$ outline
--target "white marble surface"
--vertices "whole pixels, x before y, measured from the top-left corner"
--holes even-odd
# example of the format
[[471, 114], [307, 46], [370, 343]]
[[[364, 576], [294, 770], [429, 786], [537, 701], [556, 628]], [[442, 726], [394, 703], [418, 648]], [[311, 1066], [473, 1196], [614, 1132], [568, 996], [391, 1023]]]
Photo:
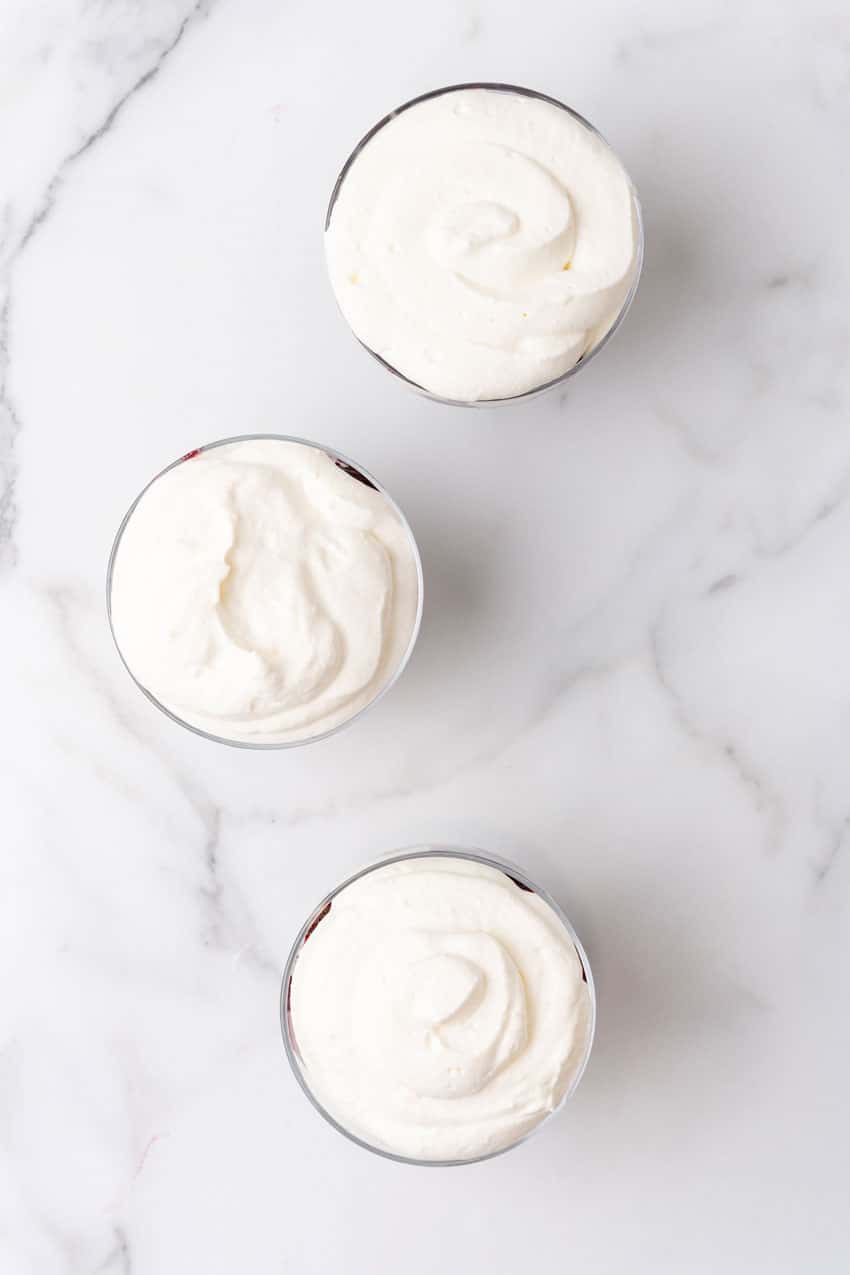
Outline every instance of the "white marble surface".
[[[294, 0], [5, 1], [0, 8], [0, 260], [3, 264], [3, 806], [0, 897], [0, 1270], [5, 1275], [494, 1271], [842, 1273], [848, 1269], [848, 895], [850, 891], [850, 447], [848, 171], [850, 16], [843, 3], [467, 3], [316, 5]], [[643, 193], [648, 231], [647, 272], [630, 319], [606, 352], [560, 394], [502, 412], [448, 410], [405, 393], [359, 350], [339, 319], [324, 276], [320, 227], [330, 186], [353, 141], [386, 109], [433, 85], [480, 78], [525, 82], [571, 102], [613, 140]], [[529, 1146], [482, 1166], [449, 1172], [397, 1168], [346, 1144], [307, 1107], [284, 1063], [277, 1023], [278, 976], [297, 925], [329, 884], [371, 853], [426, 838], [472, 843], [516, 857], [559, 895], [589, 947], [600, 990], [600, 1030], [589, 1072], [570, 1108]], [[258, 756], [214, 746], [175, 727], [142, 699], [121, 668], [104, 622], [103, 581], [110, 541], [127, 504], [156, 469], [197, 443], [251, 429], [295, 431], [333, 444], [370, 466], [403, 504], [421, 541], [428, 591], [421, 643], [401, 684], [356, 729], [303, 751]]]

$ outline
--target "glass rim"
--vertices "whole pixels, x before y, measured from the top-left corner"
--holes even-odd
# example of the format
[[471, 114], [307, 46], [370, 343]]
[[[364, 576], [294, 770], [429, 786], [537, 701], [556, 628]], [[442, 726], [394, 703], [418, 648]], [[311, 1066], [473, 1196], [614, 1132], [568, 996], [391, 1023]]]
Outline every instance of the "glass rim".
[[634, 182], [619, 154], [602, 133], [578, 111], [556, 98], [528, 87], [498, 82], [469, 82], [440, 87], [416, 96], [389, 112], [367, 131], [354, 147], [342, 167], [334, 185], [327, 208], [324, 229], [327, 234], [337, 201], [346, 177], [360, 154], [378, 132], [404, 112], [426, 101], [451, 93], [468, 90], [485, 90], [519, 95], [546, 102], [566, 112], [605, 144], [620, 164], [629, 184], [637, 227], [637, 247], [634, 277], [618, 314], [602, 338], [571, 367], [551, 380], [515, 395], [477, 400], [451, 399], [429, 390], [405, 375], [375, 351], [355, 333], [342, 311], [334, 288], [334, 300], [347, 326], [363, 349], [392, 375], [418, 394], [446, 406], [476, 408], [496, 407], [530, 400], [564, 383], [587, 365], [607, 344], [622, 324], [634, 300], [642, 274], [645, 255], [645, 230], [641, 202]]
[[[114, 646], [125, 669], [143, 695], [172, 721], [204, 739], [232, 747], [257, 751], [272, 751], [304, 746], [330, 738], [353, 724], [381, 700], [397, 682], [408, 665], [420, 632], [424, 603], [424, 576], [418, 544], [404, 512], [384, 486], [364, 467], [333, 447], [300, 436], [270, 433], [251, 433], [219, 439], [192, 449], [167, 465], [149, 480], [134, 499], [121, 521], [113, 541], [108, 561], [106, 577], [106, 601], [107, 617]], [[410, 544], [417, 577], [417, 608], [409, 640], [396, 669], [374, 696], [355, 713], [327, 730], [295, 740], [269, 741], [236, 739], [210, 732], [187, 721], [165, 705], [137, 678], [122, 651], [115, 632], [112, 614], [112, 588], [115, 563], [123, 534], [137, 506], [152, 486], [168, 472], [206, 452], [226, 445], [262, 440], [296, 443], [322, 452], [346, 471], [351, 471], [383, 496], [398, 517]]]
[[[594, 1043], [597, 1015], [597, 1001], [594, 981], [588, 956], [569, 918], [549, 892], [535, 881], [516, 863], [497, 854], [474, 848], [430, 843], [391, 851], [350, 874], [332, 890], [312, 909], [293, 942], [282, 975], [279, 1008], [280, 1024], [285, 1054], [291, 1070], [301, 1090], [314, 1108], [338, 1133], [365, 1150], [396, 1163], [431, 1168], [457, 1167], [485, 1162], [505, 1154], [531, 1139], [560, 1112], [575, 1092], [586, 1070]], [[589, 1024], [583, 1056], [567, 1088], [557, 1105], [529, 1130], [505, 1146], [478, 1156], [464, 1159], [421, 1159], [390, 1151], [372, 1144], [345, 1127], [321, 1103], [307, 1081], [292, 1030], [290, 1008], [290, 990], [294, 969], [304, 943], [319, 923], [336, 897], [358, 880], [388, 865], [422, 858], [455, 858], [483, 864], [503, 873], [517, 884], [540, 897], [551, 909], [566, 931], [578, 955], [589, 996]]]

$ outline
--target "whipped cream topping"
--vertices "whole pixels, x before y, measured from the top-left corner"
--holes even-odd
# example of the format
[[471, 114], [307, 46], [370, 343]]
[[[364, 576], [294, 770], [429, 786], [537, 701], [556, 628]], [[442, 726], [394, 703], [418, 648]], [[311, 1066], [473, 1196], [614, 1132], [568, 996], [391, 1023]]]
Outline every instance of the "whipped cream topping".
[[632, 183], [607, 143], [563, 108], [510, 90], [467, 89], [450, 91], [408, 107], [379, 129], [354, 159], [341, 184], [326, 234], [326, 256], [337, 301], [356, 336], [390, 365], [424, 389], [447, 399], [470, 401], [509, 397], [538, 388], [569, 370], [603, 338], [619, 314], [638, 270], [638, 222]]
[[111, 583], [111, 617], [117, 645], [136, 680], [176, 717], [217, 737], [243, 742], [280, 743], [310, 738], [343, 723], [370, 702], [392, 677], [406, 656], [416, 623], [419, 597], [417, 561], [411, 534], [387, 496], [353, 476], [323, 450], [303, 443], [273, 439], [246, 439], [199, 451], [158, 477], [139, 500], [117, 544]]
[[557, 1107], [583, 1066], [589, 1044], [592, 1017], [590, 997], [580, 958], [567, 930], [547, 903], [496, 868], [468, 859], [437, 855], [394, 862], [369, 872], [341, 891], [305, 942], [295, 963], [289, 990], [291, 1032], [309, 1088], [338, 1123], [373, 1146], [412, 1158], [427, 1160], [473, 1159], [513, 1144]]

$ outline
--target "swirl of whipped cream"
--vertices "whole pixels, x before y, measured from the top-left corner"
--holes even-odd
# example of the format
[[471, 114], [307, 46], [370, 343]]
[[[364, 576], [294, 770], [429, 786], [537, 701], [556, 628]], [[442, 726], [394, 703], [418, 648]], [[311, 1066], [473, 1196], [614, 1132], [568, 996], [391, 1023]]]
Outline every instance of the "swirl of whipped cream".
[[450, 91], [408, 107], [377, 131], [352, 162], [340, 187], [325, 237], [330, 277], [340, 306], [356, 336], [394, 368], [430, 392], [463, 402], [508, 397], [536, 388], [562, 375], [601, 340], [621, 311], [637, 270], [638, 226], [633, 190], [623, 167], [605, 142], [567, 111], [551, 103], [514, 92], [470, 89]]
[[225, 739], [285, 742], [320, 734], [352, 716], [379, 692], [403, 660], [416, 622], [419, 580], [411, 537], [395, 509], [379, 491], [350, 475], [319, 448], [288, 440], [246, 439], [204, 450], [165, 472], [143, 494], [127, 522], [117, 546], [112, 575], [111, 614], [117, 644], [133, 675], [157, 700], [183, 721]]
[[496, 868], [468, 859], [432, 854], [379, 866], [341, 891], [300, 952], [292, 975], [289, 999], [292, 1032], [310, 1088], [336, 1121], [372, 1145], [417, 1159], [471, 1159], [514, 1143], [557, 1106], [584, 1062], [589, 1040], [591, 1011], [587, 985], [573, 941], [549, 905]]
[[369, 955], [355, 985], [352, 1007], [352, 1029], [362, 1058], [370, 1058], [376, 1070], [386, 1071], [393, 1082], [426, 1096], [448, 1098], [476, 1093], [523, 1048], [527, 1039], [527, 1009], [521, 975], [503, 944], [487, 933], [448, 933], [413, 931], [383, 939]]

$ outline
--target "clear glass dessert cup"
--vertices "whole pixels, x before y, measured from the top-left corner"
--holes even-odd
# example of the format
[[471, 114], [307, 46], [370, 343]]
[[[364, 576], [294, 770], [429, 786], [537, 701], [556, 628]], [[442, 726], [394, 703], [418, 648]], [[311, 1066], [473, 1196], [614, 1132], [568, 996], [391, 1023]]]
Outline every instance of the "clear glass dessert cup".
[[[364, 1149], [391, 1161], [423, 1167], [452, 1167], [483, 1162], [511, 1151], [538, 1133], [561, 1110], [577, 1088], [587, 1067], [594, 1039], [596, 1020], [596, 994], [588, 957], [570, 921], [559, 905], [547, 891], [536, 883], [515, 863], [495, 854], [454, 846], [428, 845], [392, 851], [347, 877], [314, 908], [302, 926], [292, 946], [283, 971], [280, 998], [280, 1022], [285, 1053], [298, 1084], [314, 1108], [337, 1132]], [[394, 863], [425, 858], [455, 858], [485, 865], [505, 874], [519, 889], [534, 893], [547, 904], [563, 926], [578, 955], [589, 994], [589, 1019], [584, 1051], [576, 1065], [570, 1082], [559, 1103], [533, 1127], [508, 1145], [481, 1155], [464, 1159], [419, 1159], [403, 1155], [370, 1143], [345, 1127], [326, 1109], [313, 1090], [294, 1035], [290, 1009], [291, 985], [296, 963], [305, 944], [330, 910], [335, 899], [352, 884], [368, 874]]]
[[433, 392], [409, 378], [353, 334], [363, 348], [392, 375], [415, 392], [436, 402], [455, 407], [489, 408], [531, 400], [561, 385], [582, 370], [608, 343], [622, 324], [632, 304], [638, 288], [644, 263], [645, 235], [641, 203], [635, 186], [616, 151], [598, 129], [579, 113], [564, 103], [546, 94], [521, 86], [492, 82], [475, 82], [445, 86], [417, 96], [390, 112], [369, 130], [356, 145], [343, 166], [332, 191], [325, 219], [325, 232], [329, 228], [336, 203], [348, 173], [363, 150], [379, 131], [404, 112], [428, 100], [450, 93], [466, 90], [486, 90], [520, 95], [546, 102], [564, 111], [601, 140], [618, 159], [629, 180], [637, 230], [637, 242], [634, 278], [618, 314], [604, 335], [571, 367], [557, 377], [516, 395], [496, 398], [469, 400], [450, 399]]
[[[398, 681], [407, 666], [418, 638], [423, 611], [424, 583], [420, 554], [413, 532], [402, 510], [388, 492], [368, 470], [329, 446], [296, 436], [265, 433], [241, 435], [217, 440], [190, 451], [164, 468], [149, 481], [135, 499], [121, 521], [112, 546], [107, 569], [106, 588], [107, 615], [114, 644], [123, 665], [134, 682], [148, 700], [174, 722], [197, 735], [214, 742], [238, 748], [258, 750], [274, 750], [298, 747], [329, 738], [352, 725], [382, 699]], [[327, 730], [298, 739], [278, 741], [247, 740], [211, 733], [185, 720], [161, 702], [136, 676], [123, 654], [114, 629], [112, 614], [112, 588], [114, 568], [123, 533], [139, 503], [146, 493], [164, 474], [206, 452], [222, 446], [257, 440], [267, 440], [301, 444], [325, 453], [335, 464], [354, 478], [379, 492], [396, 514], [408, 537], [417, 577], [417, 608], [409, 640], [401, 659], [386, 681], [369, 701], [349, 717]]]

